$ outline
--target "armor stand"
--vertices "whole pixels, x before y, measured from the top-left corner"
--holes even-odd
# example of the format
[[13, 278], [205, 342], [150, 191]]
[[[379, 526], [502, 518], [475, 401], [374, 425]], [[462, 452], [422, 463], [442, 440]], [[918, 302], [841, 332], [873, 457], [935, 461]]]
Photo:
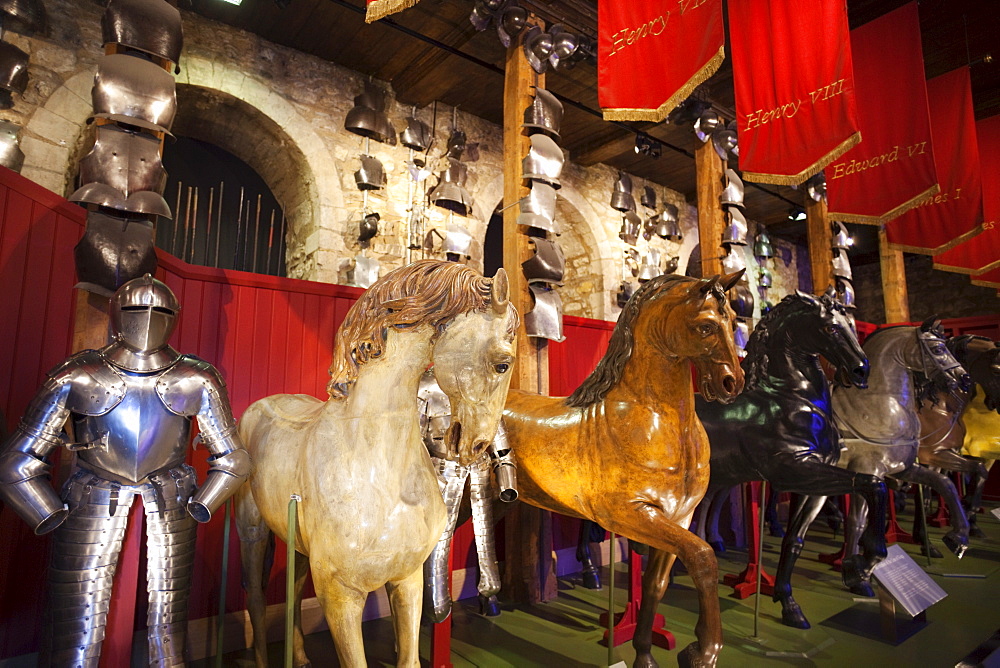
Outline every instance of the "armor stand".
[[[758, 591], [758, 580], [760, 593], [772, 596], [774, 589], [774, 576], [765, 572], [757, 556], [760, 552], [762, 538], [760, 525], [762, 481], [754, 481], [747, 483], [745, 488], [746, 508], [746, 519], [745, 526], [749, 528], [748, 554], [748, 565], [740, 574], [727, 574], [722, 581], [728, 586], [732, 586], [736, 597], [743, 600]], [[758, 579], [758, 570], [761, 575]]]
[[888, 498], [889, 518], [888, 527], [886, 531], [886, 540], [887, 544], [898, 542], [912, 544], [917, 544], [918, 541], [909, 533], [904, 530], [898, 522], [894, 498], [895, 490], [889, 490]]
[[[452, 668], [451, 657], [451, 643], [452, 617], [450, 613], [447, 618], [441, 622], [432, 625], [431, 644], [431, 668]], [[453, 561], [453, 551], [449, 549], [448, 560], [448, 582], [449, 598], [451, 593]]]
[[[642, 597], [642, 557], [637, 553], [630, 551], [629, 560], [629, 590], [628, 601], [623, 612], [615, 615], [616, 620], [613, 630], [613, 646], [618, 646], [632, 639], [636, 630], [637, 619]], [[665, 629], [665, 618], [660, 614], [655, 614], [653, 624], [653, 645], [672, 651], [676, 645], [676, 641], [672, 633]], [[608, 641], [608, 632], [606, 629], [600, 644], [607, 646]], [[602, 613], [600, 623], [607, 626], [608, 613]]]

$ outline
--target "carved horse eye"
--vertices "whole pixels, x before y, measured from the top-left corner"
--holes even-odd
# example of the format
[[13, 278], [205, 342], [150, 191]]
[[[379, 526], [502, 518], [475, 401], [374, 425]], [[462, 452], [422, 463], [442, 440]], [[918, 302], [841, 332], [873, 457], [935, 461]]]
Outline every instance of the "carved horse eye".
[[494, 370], [498, 373], [502, 374], [507, 372], [509, 368], [509, 364], [504, 363], [494, 364]]
[[840, 327], [837, 325], [832, 324], [830, 325], [829, 325], [825, 328], [827, 332], [831, 334], [835, 334], [840, 331]]
[[716, 331], [715, 325], [707, 323], [699, 325], [697, 329], [698, 332], [701, 336], [706, 337], [712, 334]]

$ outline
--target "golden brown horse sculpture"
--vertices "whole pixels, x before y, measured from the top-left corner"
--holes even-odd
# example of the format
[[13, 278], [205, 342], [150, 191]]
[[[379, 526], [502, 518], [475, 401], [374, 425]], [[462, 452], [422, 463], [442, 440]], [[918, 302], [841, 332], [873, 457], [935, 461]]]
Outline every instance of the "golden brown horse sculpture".
[[[732, 401], [743, 388], [743, 377], [733, 339], [734, 315], [724, 293], [738, 281], [742, 272], [706, 280], [670, 275], [654, 278], [637, 291], [623, 309], [605, 355], [589, 378], [568, 398], [541, 396], [518, 391], [510, 392], [503, 416], [511, 446], [517, 456], [520, 498], [533, 505], [573, 517], [589, 519], [624, 536], [652, 546], [644, 579], [640, 621], [651, 617], [667, 586], [670, 567], [678, 555], [693, 579], [698, 592], [700, 614], [696, 629], [697, 639], [677, 657], [681, 665], [714, 666], [722, 643], [717, 586], [717, 562], [711, 546], [687, 530], [694, 510], [705, 493], [709, 479], [709, 442], [695, 412], [689, 360], [699, 369], [701, 395], [710, 400]], [[650, 637], [633, 639], [637, 655], [634, 666], [657, 666], [650, 652]]]

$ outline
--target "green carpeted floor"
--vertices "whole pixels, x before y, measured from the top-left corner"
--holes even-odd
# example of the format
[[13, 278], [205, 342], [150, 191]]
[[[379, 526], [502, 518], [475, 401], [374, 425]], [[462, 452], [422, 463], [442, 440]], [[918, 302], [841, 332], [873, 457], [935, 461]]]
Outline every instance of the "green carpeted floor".
[[[741, 601], [730, 596], [731, 588], [719, 585], [726, 646], [720, 655], [719, 666], [823, 666], [838, 667], [952, 666], [989, 639], [1000, 626], [1000, 522], [987, 512], [979, 521], [988, 538], [974, 540], [962, 561], [947, 552], [939, 540], [945, 530], [931, 529], [932, 541], [946, 555], [926, 569], [949, 595], [927, 611], [927, 625], [899, 644], [881, 640], [877, 599], [858, 601], [841, 584], [840, 575], [816, 560], [819, 552], [833, 552], [839, 545], [828, 528], [817, 523], [809, 534], [793, 580], [795, 596], [814, 628], [802, 632], [780, 624], [780, 605], [762, 598], [759, 637], [754, 639], [754, 596]], [[607, 649], [598, 644], [603, 632], [597, 618], [607, 608], [608, 591], [589, 591], [571, 577], [559, 580], [559, 598], [549, 603], [533, 606], [506, 606], [499, 618], [484, 618], [475, 613], [474, 599], [457, 603], [454, 617], [452, 659], [455, 668], [478, 666], [501, 668], [608, 666]], [[694, 640], [693, 630], [697, 617], [697, 602], [690, 578], [679, 572], [660, 607], [680, 649]], [[389, 618], [366, 623], [364, 631], [370, 666], [394, 666], [393, 633]], [[332, 639], [325, 633], [307, 637], [307, 650], [315, 668], [337, 665]], [[720, 574], [739, 572], [745, 566], [746, 553], [731, 551], [719, 557]], [[764, 565], [772, 573], [777, 563], [780, 538], [765, 538]], [[226, 654], [223, 665], [243, 667], [253, 665], [249, 651]], [[627, 598], [625, 565], [619, 565], [617, 599], [619, 611]], [[654, 648], [654, 655], [663, 667], [676, 665], [676, 652]], [[615, 660], [631, 665], [634, 654], [629, 643], [615, 648]], [[271, 666], [282, 666], [282, 645], [270, 646]], [[920, 565], [927, 565], [916, 545], [902, 546]], [[429, 656], [429, 626], [422, 630], [423, 657]], [[942, 574], [987, 576], [983, 578], [948, 577]], [[192, 663], [197, 668], [208, 668], [210, 660]], [[909, 619], [900, 611], [900, 620]]]

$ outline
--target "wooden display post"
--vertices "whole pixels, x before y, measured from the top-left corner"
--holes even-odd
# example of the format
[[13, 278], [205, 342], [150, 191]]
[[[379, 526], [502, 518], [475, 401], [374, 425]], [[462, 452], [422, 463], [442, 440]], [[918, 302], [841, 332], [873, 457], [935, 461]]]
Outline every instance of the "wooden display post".
[[760, 529], [760, 517], [762, 501], [761, 494], [763, 484], [759, 481], [745, 482], [746, 508], [746, 530], [749, 537], [748, 544], [748, 565], [740, 574], [728, 574], [722, 579], [725, 585], [733, 587], [735, 596], [740, 599], [744, 599], [757, 592], [757, 576], [759, 570], [761, 578], [761, 593], [768, 595], [773, 594], [775, 577], [765, 572], [762, 565], [758, 561], [759, 546], [762, 540]]
[[[628, 600], [624, 611], [615, 615], [616, 620], [613, 630], [613, 646], [616, 647], [631, 640], [634, 636], [642, 597], [642, 559], [640, 555], [630, 550], [629, 563], [629, 591]], [[672, 651], [677, 644], [674, 635], [665, 628], [665, 618], [660, 614], [655, 614], [653, 622], [652, 639], [654, 645]], [[605, 630], [600, 644], [607, 647], [609, 631]], [[600, 615], [600, 625], [607, 627], [607, 612]], [[612, 544], [610, 549], [614, 550], [616, 546]], [[613, 571], [609, 577], [614, 577]]]
[[[516, 38], [508, 49], [506, 59], [504, 97], [504, 182], [503, 215], [503, 266], [508, 275], [511, 301], [522, 317], [533, 309], [533, 301], [520, 264], [533, 256], [527, 235], [521, 232], [517, 223], [519, 213], [518, 202], [530, 192], [522, 176], [522, 160], [528, 153], [530, 142], [522, 127], [524, 110], [533, 104], [535, 86], [544, 87], [544, 76], [534, 72], [524, 55], [522, 42], [526, 29]], [[556, 597], [557, 588], [552, 561], [551, 513], [519, 502], [505, 517], [505, 534], [506, 554], [502, 583], [506, 597], [519, 602], [540, 603]], [[548, 359], [545, 340], [528, 337], [522, 323], [517, 333], [517, 357], [512, 373], [510, 388], [542, 393], [548, 393]], [[451, 668], [451, 616], [447, 620], [435, 626], [432, 633], [431, 654], [433, 668]], [[528, 26], [541, 24], [537, 17], [529, 16]]]
[[722, 252], [721, 241], [725, 226], [725, 221], [719, 198], [722, 192], [723, 165], [710, 140], [697, 147], [695, 152], [699, 242], [701, 259], [701, 275], [706, 278], [722, 273]]
[[879, 239], [880, 261], [886, 323], [898, 323], [909, 322], [910, 317], [904, 260], [902, 252], [890, 248], [887, 240], [887, 236], [884, 228], [879, 228]]
[[832, 234], [826, 200], [817, 202], [805, 194], [805, 206], [807, 225], [807, 240], [811, 271], [813, 294], [822, 295], [832, 283]]

